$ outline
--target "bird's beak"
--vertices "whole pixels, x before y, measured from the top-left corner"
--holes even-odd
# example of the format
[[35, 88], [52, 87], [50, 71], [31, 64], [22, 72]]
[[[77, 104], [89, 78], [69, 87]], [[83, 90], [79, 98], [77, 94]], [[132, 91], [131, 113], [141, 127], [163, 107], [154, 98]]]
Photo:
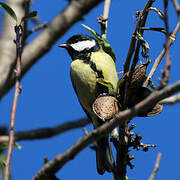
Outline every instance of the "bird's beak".
[[67, 48], [67, 44], [65, 43], [58, 45], [58, 47], [65, 48]]

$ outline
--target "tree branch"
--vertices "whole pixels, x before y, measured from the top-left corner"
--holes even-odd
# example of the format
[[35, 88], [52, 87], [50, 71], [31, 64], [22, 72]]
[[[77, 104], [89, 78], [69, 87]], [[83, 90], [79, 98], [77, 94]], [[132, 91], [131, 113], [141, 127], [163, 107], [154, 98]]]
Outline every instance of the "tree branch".
[[172, 45], [176, 38], [176, 36], [180, 28], [180, 22], [178, 22], [172, 34], [171, 34], [167, 43], [167, 47], [163, 49], [157, 58], [156, 58], [153, 66], [144, 84], [144, 87], [147, 87], [149, 83], [149, 82], [152, 78], [154, 74], [154, 73], [156, 70], [159, 64], [164, 56], [166, 52], [166, 49], [170, 47]]
[[156, 174], [159, 168], [159, 166], [162, 155], [161, 153], [158, 153], [155, 165], [151, 175], [149, 179], [150, 180], [154, 180]]
[[168, 98], [166, 98], [159, 102], [159, 104], [166, 105], [170, 105], [180, 102], [180, 94], [179, 94], [172, 96]]
[[164, 19], [165, 29], [167, 33], [166, 36], [165, 49], [166, 53], [165, 64], [164, 70], [162, 72], [162, 78], [160, 80], [160, 87], [158, 88], [162, 88], [169, 82], [170, 74], [171, 63], [170, 58], [170, 49], [169, 51], [170, 46], [168, 46], [169, 40], [169, 30], [168, 15], [168, 0], [164, 0]]
[[180, 8], [179, 4], [177, 0], [172, 0], [172, 2], [176, 10], [177, 15], [180, 21]]
[[20, 82], [21, 70], [21, 61], [22, 43], [22, 26], [20, 25], [16, 25], [14, 28], [16, 35], [16, 40], [14, 41], [16, 45], [16, 63], [15, 76], [16, 80], [15, 85], [15, 89], [13, 101], [11, 110], [10, 123], [9, 143], [8, 148], [8, 152], [7, 154], [4, 172], [4, 180], [9, 180], [10, 175], [10, 171], [11, 159], [13, 151], [14, 145], [14, 137], [15, 123], [16, 111], [18, 100], [20, 94], [22, 89], [21, 88]]
[[147, 109], [152, 107], [156, 104], [161, 100], [165, 98], [170, 96], [178, 91], [180, 91], [180, 81], [178, 81], [174, 84], [166, 87], [159, 91], [155, 91], [152, 93], [145, 99], [130, 109], [122, 111], [116, 114], [112, 120], [106, 123], [98, 128], [94, 130], [86, 136], [85, 136], [81, 138], [70, 148], [65, 152], [56, 156], [54, 159], [46, 163], [37, 173], [33, 179], [34, 180], [43, 180], [46, 176], [55, 174], [55, 173], [63, 167], [67, 162], [71, 160], [80, 152], [90, 144], [105, 135], [112, 131], [116, 126], [119, 126], [123, 124], [128, 120], [136, 116], [140, 113], [144, 112]]
[[135, 49], [136, 39], [136, 33], [140, 27], [144, 27], [145, 22], [148, 14], [148, 11], [147, 10], [151, 7], [155, 0], [148, 0], [143, 10], [142, 11], [138, 21], [136, 25], [136, 27], [133, 33], [133, 35], [131, 39], [130, 46], [128, 52], [128, 54], [126, 60], [124, 64], [124, 75], [127, 71], [128, 72], [131, 60], [132, 57]]
[[167, 33], [164, 28], [148, 27], [141, 27], [142, 30], [148, 30], [153, 31], [160, 32], [166, 35]]
[[[85, 118], [81, 118], [83, 119], [78, 119], [80, 120], [66, 122], [57, 126], [48, 128], [39, 128], [34, 130], [24, 131], [20, 131], [15, 133], [15, 141], [33, 140], [43, 139], [45, 138], [49, 138], [65, 132], [73, 129], [80, 128], [85, 126], [89, 123], [90, 123], [89, 119]], [[9, 138], [8, 136], [0, 136], [0, 143], [8, 142]]]
[[48, 25], [47, 23], [42, 23], [44, 24], [40, 24], [35, 27], [32, 29], [28, 31], [27, 32], [26, 37], [30, 36], [30, 35], [39, 30], [46, 28]]
[[[5, 92], [4, 92], [4, 88], [8, 83], [11, 73], [12, 75], [16, 64], [15, 60], [16, 54], [16, 48], [13, 42], [13, 41], [15, 38], [14, 26], [16, 25], [15, 21], [8, 15], [5, 12], [3, 24], [3, 29], [0, 40], [0, 99]], [[25, 14], [26, 10], [24, 6], [23, 7], [24, 1], [25, 0], [6, 0], [6, 2], [16, 13], [18, 20], [20, 20]]]
[[[124, 64], [124, 75], [129, 69], [131, 59], [134, 52], [134, 57], [132, 63], [129, 73], [129, 74], [125, 83], [124, 92], [124, 97], [123, 104], [124, 108], [125, 108], [127, 104], [127, 100], [129, 95], [129, 92], [130, 88], [129, 87], [134, 70], [139, 59], [139, 53], [142, 42], [143, 33], [144, 31], [140, 28], [145, 26], [146, 20], [149, 12], [148, 10], [152, 5], [154, 1], [155, 0], [149, 0], [146, 4], [143, 10], [139, 12], [138, 22], [134, 31], [131, 41], [132, 45], [133, 45], [132, 49], [132, 54], [129, 54], [131, 52], [130, 48], [128, 54], [128, 55]], [[137, 46], [136, 43], [136, 39], [137, 41]], [[130, 47], [131, 49], [131, 44]], [[136, 49], [135, 47], [136, 44]]]
[[105, 0], [104, 7], [103, 17], [98, 18], [98, 21], [101, 25], [101, 33], [102, 37], [106, 39], [107, 37], [107, 24], [109, 16], [109, 12], [111, 1], [112, 0]]
[[[101, 2], [103, 1], [101, 0], [82, 0], [80, 1], [70, 1], [69, 5], [59, 14], [49, 23], [48, 27], [43, 30], [32, 42], [25, 47], [22, 56], [22, 76], [43, 56], [48, 52], [59, 38], [63, 36], [66, 31], [74, 24], [80, 20], [81, 20], [84, 15], [86, 14], [93, 8]], [[0, 98], [2, 98], [4, 94], [8, 92], [10, 88], [14, 85], [14, 78], [11, 74], [7, 76], [12, 78], [6, 83], [0, 79]], [[10, 65], [8, 63], [8, 69]], [[9, 51], [7, 47], [5, 48]], [[31, 54], [31, 56], [28, 55]]]

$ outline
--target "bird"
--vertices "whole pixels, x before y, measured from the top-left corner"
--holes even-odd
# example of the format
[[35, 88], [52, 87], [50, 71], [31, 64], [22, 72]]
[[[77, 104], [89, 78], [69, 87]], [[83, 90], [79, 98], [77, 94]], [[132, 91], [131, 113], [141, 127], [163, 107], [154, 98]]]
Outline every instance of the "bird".
[[[104, 122], [96, 116], [92, 109], [92, 105], [96, 98], [102, 94], [114, 93], [109, 88], [102, 85], [97, 82], [98, 79], [102, 79], [107, 82], [110, 82], [113, 86], [115, 90], [118, 80], [117, 72], [115, 64], [112, 58], [109, 54], [105, 52], [101, 46], [95, 38], [85, 34], [76, 34], [71, 37], [64, 43], [58, 46], [67, 50], [72, 60], [70, 70], [70, 74], [73, 87], [79, 101], [83, 109], [89, 118], [92, 122], [94, 128], [97, 128], [103, 124]], [[106, 172], [112, 172], [114, 165], [114, 160], [110, 143], [109, 136], [108, 134], [97, 140], [96, 157], [96, 161], [97, 171], [101, 176]]]

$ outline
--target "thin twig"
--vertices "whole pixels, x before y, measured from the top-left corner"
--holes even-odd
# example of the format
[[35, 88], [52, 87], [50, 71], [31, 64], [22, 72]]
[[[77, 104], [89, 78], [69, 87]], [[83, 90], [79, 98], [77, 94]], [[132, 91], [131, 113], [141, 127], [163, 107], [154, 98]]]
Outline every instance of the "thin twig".
[[109, 16], [109, 12], [111, 0], [105, 0], [104, 5], [104, 7], [103, 16], [101, 16], [97, 18], [98, 22], [99, 24], [100, 22], [101, 28], [101, 36], [106, 39], [107, 37], [107, 24]]
[[[83, 118], [75, 121], [71, 121], [63, 123], [54, 127], [48, 127], [40, 128], [32, 130], [26, 131], [20, 131], [15, 133], [15, 141], [33, 140], [37, 140], [41, 139], [50, 138], [63, 133], [67, 131], [72, 130], [77, 128], [81, 128], [85, 126], [89, 123], [90, 123], [89, 119], [85, 118]], [[9, 138], [10, 137], [3, 135], [5, 136], [0, 136], [0, 143], [8, 142]]]
[[150, 27], [141, 27], [142, 30], [148, 30], [160, 32], [164, 34], [168, 34], [167, 33], [164, 28], [160, 28]]
[[155, 176], [156, 176], [157, 172], [159, 169], [160, 162], [162, 155], [161, 153], [158, 153], [155, 165], [151, 175], [149, 179], [150, 180], [154, 180]]
[[[123, 107], [126, 108], [126, 105], [129, 94], [129, 85], [131, 81], [132, 76], [136, 65], [139, 59], [139, 53], [141, 44], [143, 37], [143, 30], [140, 28], [145, 26], [145, 24], [148, 14], [149, 11], [147, 11], [152, 5], [154, 1], [149, 0], [146, 4], [142, 12], [139, 13], [139, 19], [132, 37], [132, 39], [135, 38], [135, 41], [138, 40], [137, 45], [135, 50], [135, 46], [136, 42], [134, 42], [134, 48], [135, 53], [132, 64], [130, 70], [129, 74], [125, 83], [124, 94]], [[129, 55], [129, 53], [128, 52], [128, 56], [125, 62], [124, 67], [124, 72], [125, 74], [127, 70], [129, 70], [130, 63], [131, 59], [128, 59]], [[132, 58], [132, 53], [131, 56]]]
[[160, 81], [160, 88], [162, 88], [169, 82], [170, 74], [170, 69], [171, 65], [170, 58], [170, 52], [168, 44], [169, 38], [169, 31], [168, 16], [168, 0], [164, 0], [164, 19], [165, 29], [167, 33], [166, 36], [165, 48], [166, 52], [165, 67], [162, 73], [162, 79]]
[[12, 154], [14, 146], [14, 135], [15, 123], [16, 109], [19, 95], [22, 89], [20, 85], [21, 67], [21, 48], [22, 48], [21, 44], [21, 40], [22, 34], [21, 35], [22, 29], [21, 25], [17, 25], [15, 26], [16, 40], [14, 41], [16, 45], [16, 63], [17, 61], [15, 73], [16, 76], [15, 89], [13, 102], [11, 110], [10, 127], [9, 141], [7, 157], [6, 158], [4, 173], [4, 180], [9, 180], [10, 174], [10, 167]]
[[105, 27], [103, 32], [102, 33], [102, 37], [107, 38], [107, 24], [109, 15], [109, 11], [111, 2], [111, 0], [105, 0], [104, 7], [104, 11], [103, 15], [104, 19], [106, 19], [105, 23]]
[[[13, 77], [13, 87], [15, 84], [15, 76], [13, 72], [13, 71], [16, 67], [16, 61], [15, 63], [16, 53], [16, 48], [12, 42], [15, 38], [14, 29], [12, 28], [16, 25], [16, 21], [12, 21], [12, 18], [7, 14], [9, 13], [5, 13], [3, 17], [2, 15], [0, 16], [4, 19], [1, 19], [1, 23], [3, 20], [3, 22], [0, 39], [0, 99], [2, 98], [2, 94], [5, 90], [6, 89], [4, 88], [8, 86], [10, 81], [9, 76], [12, 75]], [[2, 2], [6, 2], [8, 5], [10, 7], [15, 11], [16, 15], [19, 20], [23, 17], [27, 11], [24, 5], [22, 4], [26, 3], [25, 0], [5, 0]], [[25, 27], [25, 24], [24, 23], [21, 25]]]
[[172, 0], [172, 2], [176, 10], [177, 15], [180, 21], [180, 8], [179, 4], [177, 0]]
[[130, 119], [143, 112], [147, 109], [152, 107], [156, 104], [161, 100], [165, 98], [170, 96], [178, 91], [180, 91], [180, 81], [178, 81], [174, 84], [166, 87], [159, 91], [155, 91], [152, 93], [145, 99], [139, 103], [134, 106], [133, 108], [122, 111], [116, 114], [112, 120], [108, 122], [107, 122], [98, 128], [93, 130], [92, 132], [78, 140], [74, 145], [65, 152], [56, 156], [54, 159], [46, 163], [37, 173], [33, 179], [34, 180], [43, 180], [46, 175], [50, 174], [54, 174], [59, 170], [68, 162], [73, 159], [79, 153], [90, 144], [95, 141], [97, 140], [106, 134], [110, 133], [116, 126], [120, 126], [124, 124], [128, 119]]
[[148, 1], [145, 6], [141, 13], [140, 14], [139, 20], [138, 21], [136, 25], [136, 27], [134, 31], [131, 39], [130, 46], [128, 52], [128, 54], [126, 60], [124, 64], [124, 74], [129, 71], [129, 68], [131, 60], [132, 57], [135, 49], [136, 39], [136, 33], [139, 29], [140, 27], [144, 27], [145, 22], [148, 14], [148, 11], [147, 10], [151, 7], [154, 2], [154, 0], [148, 0]]
[[[26, 43], [27, 37], [26, 39], [26, 35], [28, 31], [28, 25], [29, 21], [24, 21], [22, 22], [21, 23], [21, 24], [23, 28], [23, 35], [21, 43], [22, 47], [22, 51]], [[27, 16], [29, 13], [31, 4], [31, 0], [27, 0], [23, 2], [23, 5], [25, 13], [24, 16]]]
[[150, 11], [150, 10], [156, 12], [162, 20], [163, 18], [164, 20], [164, 14], [158, 9], [154, 7], [151, 7], [147, 10]]
[[[147, 87], [149, 83], [149, 82], [152, 78], [158, 66], [165, 54], [166, 53], [166, 49], [164, 48], [159, 55], [155, 60], [154, 64], [144, 84], [144, 87]], [[167, 47], [170, 47], [172, 45], [176, 38], [176, 36], [180, 28], [180, 23], [179, 21], [175, 28], [173, 32], [170, 36], [167, 44]]]
[[28, 37], [29, 36], [33, 33], [39, 30], [46, 28], [48, 25], [47, 23], [42, 23], [44, 24], [40, 24], [35, 27], [32, 29], [28, 31], [26, 36]]

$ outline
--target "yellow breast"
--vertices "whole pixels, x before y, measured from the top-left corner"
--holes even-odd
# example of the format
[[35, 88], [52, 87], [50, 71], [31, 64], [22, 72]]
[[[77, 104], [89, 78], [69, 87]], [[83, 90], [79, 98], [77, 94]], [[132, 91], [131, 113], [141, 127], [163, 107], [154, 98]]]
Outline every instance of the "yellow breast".
[[[91, 111], [91, 107], [96, 97], [97, 93], [97, 86], [96, 82], [97, 80], [97, 76], [96, 72], [94, 72], [88, 63], [85, 63], [81, 60], [76, 60], [71, 63], [71, 80], [79, 100], [82, 106], [90, 113]], [[100, 52], [93, 52], [91, 55], [91, 60], [95, 63], [98, 70], [102, 70], [103, 75], [105, 80], [109, 82], [116, 88], [117, 83], [118, 79], [115, 65], [111, 57], [105, 53], [104, 53]]]

